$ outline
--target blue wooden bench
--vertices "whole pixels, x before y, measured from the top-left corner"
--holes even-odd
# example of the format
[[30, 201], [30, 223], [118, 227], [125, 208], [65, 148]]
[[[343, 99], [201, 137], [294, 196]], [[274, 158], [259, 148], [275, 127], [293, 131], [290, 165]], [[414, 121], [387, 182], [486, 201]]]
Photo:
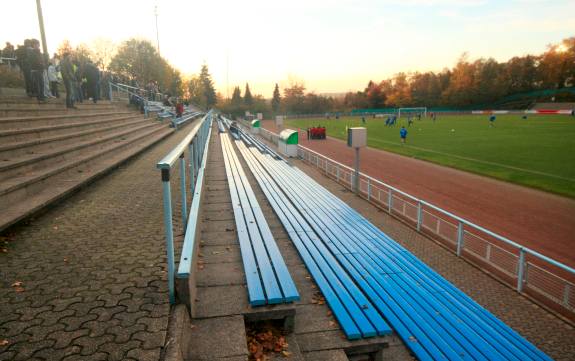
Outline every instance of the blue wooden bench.
[[247, 283], [249, 299], [252, 306], [285, 303], [299, 300], [299, 295], [285, 263], [257, 201], [254, 193], [243, 170], [227, 134], [220, 133], [222, 147], [237, 231]]
[[350, 276], [383, 316], [387, 319], [405, 343], [419, 359], [530, 360], [550, 360], [550, 358], [430, 268], [343, 202], [318, 184], [303, 172], [258, 151], [244, 146], [243, 155], [250, 160], [250, 169], [260, 172], [272, 194], [266, 196], [270, 199], [287, 198], [315, 233], [328, 252], [336, 258], [343, 270]]
[[308, 270], [314, 279], [347, 337], [353, 339], [390, 334], [391, 330], [373, 305], [361, 291], [324, 245], [320, 242], [316, 234], [286, 197], [280, 193], [272, 180], [242, 142], [235, 141], [266, 196], [297, 249]]

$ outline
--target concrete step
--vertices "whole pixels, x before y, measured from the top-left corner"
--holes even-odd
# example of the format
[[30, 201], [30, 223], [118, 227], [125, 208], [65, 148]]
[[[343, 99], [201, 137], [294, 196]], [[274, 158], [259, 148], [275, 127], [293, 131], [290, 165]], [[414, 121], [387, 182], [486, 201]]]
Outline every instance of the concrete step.
[[103, 112], [116, 111], [117, 109], [115, 105], [110, 105], [88, 106], [76, 107], [79, 109], [68, 109], [64, 106], [37, 107], [31, 108], [22, 107], [18, 108], [3, 108], [0, 104], [0, 118], [5, 117], [17, 117], [32, 116], [55, 115], [78, 114], [94, 113]]
[[53, 126], [62, 125], [84, 121], [84, 123], [99, 118], [140, 114], [127, 109], [122, 111], [114, 110], [108, 110], [101, 112], [78, 112], [74, 111], [67, 114], [57, 115], [51, 114], [0, 118], [0, 134], [4, 131], [13, 131], [25, 129], [39, 128], [45, 126]]
[[50, 125], [25, 129], [3, 130], [0, 131], [0, 143], [3, 144], [14, 144], [12, 143], [27, 141], [77, 132], [95, 129], [103, 129], [128, 120], [134, 116], [133, 113], [128, 113], [120, 116], [114, 115], [87, 120], [86, 118], [73, 123], [54, 125]]
[[149, 120], [140, 115], [129, 115], [113, 124], [103, 128], [89, 129], [71, 133], [69, 132], [50, 137], [44, 137], [18, 142], [14, 142], [0, 145], [0, 162], [25, 155], [34, 154], [50, 151], [61, 147], [91, 139], [95, 137], [102, 137], [120, 130], [134, 127], [143, 122], [149, 122]]
[[[52, 104], [56, 104], [65, 105], [65, 94], [63, 91], [60, 95], [60, 98], [49, 98], [44, 102], [38, 102], [37, 98], [33, 97], [24, 96], [18, 95], [0, 95], [0, 105], [9, 104], [16, 104], [35, 105], [44, 106]], [[97, 104], [110, 104], [110, 100], [100, 100]], [[79, 104], [84, 104], [83, 102]]]
[[0, 160], [0, 182], [9, 179], [32, 173], [55, 164], [64, 162], [90, 154], [97, 150], [104, 149], [139, 132], [150, 130], [154, 128], [162, 127], [162, 125], [151, 121], [147, 121], [130, 128], [117, 130], [114, 132], [101, 136], [95, 136], [90, 139], [76, 142], [44, 152], [33, 153], [7, 159]]
[[51, 203], [55, 202], [81, 186], [110, 170], [127, 159], [135, 155], [174, 132], [174, 130], [165, 126], [156, 126], [149, 130], [139, 132], [109, 145], [92, 153], [59, 163], [55, 164], [47, 168], [20, 177], [7, 180], [0, 183], [0, 202], [2, 210], [0, 214], [0, 231], [34, 213]]

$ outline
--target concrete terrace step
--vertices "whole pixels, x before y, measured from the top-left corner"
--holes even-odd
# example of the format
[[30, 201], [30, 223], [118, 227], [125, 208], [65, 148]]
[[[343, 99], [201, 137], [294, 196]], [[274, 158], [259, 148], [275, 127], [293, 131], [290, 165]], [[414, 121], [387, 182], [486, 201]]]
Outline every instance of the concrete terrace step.
[[141, 123], [150, 121], [139, 115], [132, 115], [120, 120], [115, 124], [108, 127], [85, 130], [71, 133], [66, 133], [50, 137], [43, 137], [24, 141], [5, 144], [0, 145], [0, 165], [3, 160], [8, 160], [14, 157], [18, 157], [23, 155], [49, 151], [69, 144], [83, 141], [97, 137], [101, 137], [119, 130], [134, 127]]
[[112, 111], [116, 110], [116, 107], [112, 105], [104, 105], [93, 107], [77, 107], [77, 109], [68, 109], [63, 106], [53, 107], [25, 108], [9, 109], [3, 108], [0, 104], [0, 117], [9, 117], [28, 116], [51, 115], [81, 114], [83, 114], [98, 112]]
[[83, 130], [102, 129], [112, 126], [121, 122], [126, 122], [134, 117], [130, 114], [126, 114], [121, 116], [111, 115], [93, 120], [87, 121], [85, 120], [67, 124], [51, 125], [25, 129], [3, 130], [0, 131], [0, 142], [3, 144], [9, 144], [36, 139], [41, 139], [47, 137], [51, 137], [65, 134], [78, 132]]
[[146, 122], [133, 127], [126, 129], [117, 130], [104, 136], [92, 137], [91, 139], [66, 145], [55, 149], [39, 153], [27, 154], [12, 158], [7, 160], [3, 159], [0, 162], [0, 181], [38, 170], [53, 163], [58, 163], [84, 155], [89, 153], [94, 152], [94, 148], [102, 149], [110, 144], [129, 137], [138, 132], [155, 128], [161, 127], [160, 123]]
[[53, 162], [46, 167], [28, 172], [24, 174], [0, 181], [0, 202], [2, 202], [2, 196], [27, 187], [62, 172], [80, 165], [87, 166], [86, 162], [98, 157], [103, 156], [119, 147], [127, 146], [132, 142], [142, 137], [145, 137], [166, 127], [159, 126], [150, 130], [148, 129], [142, 132], [135, 132], [129, 136], [117, 139], [115, 142], [105, 144], [101, 147], [94, 147], [91, 152], [67, 159], [60, 162]]
[[9, 130], [13, 131], [21, 129], [29, 129], [43, 126], [60, 125], [72, 123], [85, 119], [88, 120], [95, 118], [110, 117], [131, 114], [139, 114], [139, 113], [126, 110], [121, 111], [115, 110], [106, 110], [108, 111], [96, 112], [71, 112], [66, 114], [56, 115], [52, 114], [31, 116], [9, 117], [0, 117], [0, 133], [4, 130]]
[[66, 195], [84, 184], [109, 170], [174, 132], [174, 130], [164, 126], [156, 126], [149, 130], [144, 130], [111, 144], [104, 148], [86, 155], [55, 164], [45, 169], [33, 172], [27, 175], [0, 182], [0, 204], [2, 204], [2, 211], [0, 215], [0, 231]]

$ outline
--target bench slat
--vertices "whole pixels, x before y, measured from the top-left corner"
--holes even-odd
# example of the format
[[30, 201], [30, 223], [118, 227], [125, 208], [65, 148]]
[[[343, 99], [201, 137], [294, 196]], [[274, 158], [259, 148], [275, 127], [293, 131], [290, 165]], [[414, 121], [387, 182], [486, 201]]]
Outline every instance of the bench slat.
[[[316, 246], [318, 239], [299, 225], [306, 223], [290, 203], [285, 202], [285, 197], [278, 196], [270, 182], [260, 182], [261, 178], [265, 176], [261, 170], [249, 156], [245, 147], [241, 142], [236, 142], [239, 148], [267, 197], [284, 226], [288, 231], [311, 274], [313, 267], [317, 267], [321, 274], [316, 273], [311, 275], [318, 278], [327, 279], [329, 285], [323, 283], [319, 288], [332, 287], [338, 289], [339, 295], [347, 310], [351, 310], [351, 314], [355, 313], [355, 321], [362, 330], [362, 335], [365, 337], [377, 334], [383, 334], [391, 332], [390, 328], [376, 312], [371, 304], [361, 293], [328, 252], [322, 252]], [[336, 301], [328, 298], [327, 294], [331, 294], [331, 288], [325, 292], [321, 289], [330, 305]], [[376, 331], [371, 322], [363, 314], [364, 312], [370, 315], [378, 329]], [[355, 338], [354, 334], [346, 331], [346, 326], [344, 322], [340, 321], [348, 337]], [[300, 231], [294, 230], [294, 225], [298, 227]], [[353, 294], [353, 298], [349, 293], [349, 289]], [[325, 260], [322, 255], [329, 257]]]
[[[545, 355], [535, 348], [535, 347], [513, 331], [507, 326], [500, 321], [495, 319], [495, 323], [491, 325], [491, 330], [495, 329], [503, 332], [503, 335], [507, 337], [511, 337], [512, 345], [506, 344], [509, 349], [506, 355], [512, 359], [515, 357], [521, 358], [530, 357], [536, 357], [536, 359], [548, 359]], [[410, 256], [409, 259], [408, 265], [418, 264], [418, 265], [423, 263], [408, 252], [400, 247], [395, 249], [395, 252], [402, 257]], [[358, 224], [352, 224], [355, 235], [357, 232], [357, 226], [365, 227], [366, 224], [370, 224], [371, 228], [376, 230], [376, 233], [383, 233], [376, 228], [364, 219], [360, 222], [355, 222]], [[338, 224], [339, 221], [341, 224], [345, 224], [346, 220], [351, 223], [351, 221], [348, 213], [345, 217], [340, 220], [332, 220], [331, 224]], [[325, 209], [345, 209], [345, 207], [341, 207], [341, 205], [332, 204]], [[518, 340], [517, 335], [518, 336], [521, 344], [529, 347], [522, 347], [522, 350], [516, 349], [515, 345], [517, 340]], [[448, 289], [452, 291], [455, 290], [460, 294], [464, 294], [451, 285]], [[313, 191], [314, 196], [317, 200], [318, 196], [318, 187]], [[443, 283], [450, 284], [430, 269], [426, 270], [433, 272], [435, 275], [443, 280]], [[298, 178], [296, 184], [300, 184], [304, 183], [301, 178]], [[437, 290], [434, 290], [439, 296], [443, 296], [447, 291], [441, 293], [437, 293]], [[471, 300], [465, 295], [465, 302], [471, 301], [473, 303], [475, 302]], [[482, 309], [479, 305], [475, 304], [474, 309]], [[374, 240], [364, 240], [364, 242], [368, 243], [368, 244]], [[486, 329], [481, 330], [477, 330], [477, 334], [479, 334]], [[357, 214], [354, 210], [355, 214], [354, 214], [357, 218], [362, 217]], [[491, 315], [490, 320], [494, 321], [494, 316]], [[489, 313], [483, 309], [482, 314]], [[488, 350], [484, 347], [483, 352], [485, 352]], [[460, 317], [462, 313], [458, 313], [458, 317]], [[307, 183], [308, 189], [312, 191]], [[388, 241], [392, 240], [386, 236]], [[516, 356], [516, 351], [520, 352]], [[309, 178], [309, 179], [312, 183], [314, 181]], [[327, 193], [326, 189], [322, 190]], [[452, 303], [446, 302], [448, 305]], [[491, 353], [489, 357], [493, 356]], [[290, 168], [291, 171], [294, 168]], [[338, 198], [332, 195], [336, 199]], [[488, 337], [484, 338], [488, 340]], [[529, 345], [525, 345], [526, 342]], [[474, 325], [476, 323], [471, 323]], [[408, 280], [411, 282], [411, 279]]]

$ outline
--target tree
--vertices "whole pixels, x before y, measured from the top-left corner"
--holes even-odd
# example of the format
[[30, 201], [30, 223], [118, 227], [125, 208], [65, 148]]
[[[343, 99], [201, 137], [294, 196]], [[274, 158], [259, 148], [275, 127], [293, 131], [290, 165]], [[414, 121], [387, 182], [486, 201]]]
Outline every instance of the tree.
[[303, 111], [304, 95], [305, 87], [303, 83], [293, 82], [290, 86], [284, 89], [284, 102], [285, 108], [287, 112], [298, 113], [302, 113]]
[[382, 91], [381, 85], [377, 84], [370, 80], [366, 89], [365, 90], [366, 95], [369, 107], [373, 109], [382, 108], [384, 107], [386, 98], [385, 94]]
[[206, 108], [206, 99], [204, 91], [202, 82], [198, 76], [192, 76], [187, 83], [188, 96], [188, 100], [193, 104], [202, 108]]
[[278, 84], [276, 82], [275, 87], [273, 92], [273, 96], [271, 102], [272, 111], [275, 113], [276, 113], [279, 111], [281, 103], [281, 97]]
[[241, 91], [239, 87], [238, 86], [234, 87], [234, 88], [231, 100], [231, 105], [237, 107], [241, 105], [242, 104], [242, 100]]
[[244, 104], [248, 107], [252, 106], [253, 104], [253, 98], [248, 83], [246, 83], [246, 85], [244, 93]]
[[91, 43], [91, 47], [95, 62], [103, 67], [104, 71], [107, 68], [111, 61], [118, 48], [116, 44], [109, 39], [103, 38], [98, 38]]
[[209, 73], [207, 65], [203, 63], [199, 77], [202, 85], [206, 103], [205, 104], [206, 108], [211, 108], [216, 104], [217, 100], [216, 94], [212, 79]]

